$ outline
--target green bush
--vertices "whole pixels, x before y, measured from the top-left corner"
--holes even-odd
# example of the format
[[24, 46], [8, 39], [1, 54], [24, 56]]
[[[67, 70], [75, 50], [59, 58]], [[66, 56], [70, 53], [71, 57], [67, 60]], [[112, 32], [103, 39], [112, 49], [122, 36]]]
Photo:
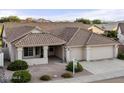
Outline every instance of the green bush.
[[[78, 62], [77, 61], [77, 66], [75, 66], [75, 72], [79, 72], [83, 71], [83, 69], [82, 65]], [[69, 62], [67, 66], [66, 65], [66, 70], [69, 71], [73, 72], [73, 62]]]
[[40, 80], [47, 81], [51, 80], [51, 76], [47, 75], [44, 75], [40, 77]]
[[15, 71], [20, 70], [26, 70], [28, 68], [28, 64], [24, 61], [20, 60], [17, 60], [13, 62], [8, 65], [7, 70]]
[[31, 74], [27, 71], [22, 70], [14, 72], [12, 77], [11, 81], [15, 83], [22, 83], [29, 82], [31, 79]]
[[72, 78], [73, 77], [72, 73], [66, 72], [67, 73], [63, 73], [61, 76], [61, 77], [66, 78]]
[[117, 57], [119, 59], [124, 60], [124, 53], [119, 53]]

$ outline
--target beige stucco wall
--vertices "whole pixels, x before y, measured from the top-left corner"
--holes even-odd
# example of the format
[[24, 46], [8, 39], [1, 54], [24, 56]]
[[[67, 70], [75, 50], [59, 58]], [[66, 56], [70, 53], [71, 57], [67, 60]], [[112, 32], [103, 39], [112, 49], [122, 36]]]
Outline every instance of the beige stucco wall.
[[104, 32], [104, 31], [95, 26], [92, 26], [91, 28], [93, 32], [99, 34], [103, 34]]
[[102, 47], [98, 46], [100, 47], [90, 47], [90, 48], [89, 52], [90, 50], [89, 60], [96, 60], [103, 59], [114, 58], [114, 46], [100, 46]]
[[48, 64], [48, 46], [43, 46], [43, 58], [37, 58], [31, 57], [27, 58], [23, 57], [23, 48], [19, 48], [15, 49], [18, 51], [16, 53], [17, 59], [26, 61], [28, 64], [29, 65], [33, 65], [44, 64]]
[[17, 59], [17, 50], [15, 46], [13, 44], [9, 43], [8, 42], [9, 54], [11, 63], [12, 62]]

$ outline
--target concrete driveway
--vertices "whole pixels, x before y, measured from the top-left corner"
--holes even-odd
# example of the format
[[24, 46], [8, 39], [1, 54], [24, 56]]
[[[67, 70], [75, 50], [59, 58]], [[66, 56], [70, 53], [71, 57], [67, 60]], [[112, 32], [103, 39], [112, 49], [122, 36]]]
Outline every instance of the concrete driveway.
[[86, 62], [81, 62], [81, 63], [86, 70], [94, 74], [108, 73], [111, 72], [122, 70], [124, 70], [124, 61], [122, 60], [116, 59], [112, 59], [114, 60], [104, 60], [100, 61]]

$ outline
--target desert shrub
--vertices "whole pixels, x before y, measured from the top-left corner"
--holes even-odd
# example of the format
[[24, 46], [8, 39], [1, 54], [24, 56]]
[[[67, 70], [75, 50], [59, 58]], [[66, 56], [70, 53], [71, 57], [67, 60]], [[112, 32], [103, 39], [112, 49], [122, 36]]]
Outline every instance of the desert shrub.
[[28, 68], [28, 64], [24, 61], [20, 60], [17, 60], [13, 62], [8, 65], [7, 70], [15, 71], [20, 70], [26, 70]]
[[72, 78], [73, 77], [72, 73], [66, 72], [67, 73], [63, 73], [61, 76], [61, 77], [66, 78]]
[[15, 83], [22, 83], [29, 82], [31, 79], [31, 75], [28, 71], [20, 70], [21, 71], [17, 71], [13, 73], [11, 81]]
[[51, 80], [51, 76], [47, 75], [44, 75], [40, 77], [40, 80], [47, 81]]
[[[78, 62], [77, 61], [77, 66], [75, 66], [75, 72], [79, 72], [83, 71], [83, 69], [82, 65]], [[69, 71], [73, 72], [73, 62], [69, 62], [67, 66], [66, 65], [66, 70]]]
[[117, 59], [118, 58], [119, 59], [124, 60], [124, 53], [118, 53]]

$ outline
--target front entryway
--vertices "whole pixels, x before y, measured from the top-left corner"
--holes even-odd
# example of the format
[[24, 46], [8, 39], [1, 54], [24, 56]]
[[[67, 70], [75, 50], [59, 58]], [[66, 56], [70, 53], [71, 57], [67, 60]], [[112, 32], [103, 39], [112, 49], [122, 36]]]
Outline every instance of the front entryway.
[[63, 62], [62, 58], [63, 60], [63, 51], [62, 46], [49, 46], [48, 49], [48, 63], [56, 63], [57, 62], [62, 63]]
[[55, 56], [52, 56], [48, 58], [48, 63], [51, 64], [58, 63], [62, 63], [63, 61], [63, 60]]

